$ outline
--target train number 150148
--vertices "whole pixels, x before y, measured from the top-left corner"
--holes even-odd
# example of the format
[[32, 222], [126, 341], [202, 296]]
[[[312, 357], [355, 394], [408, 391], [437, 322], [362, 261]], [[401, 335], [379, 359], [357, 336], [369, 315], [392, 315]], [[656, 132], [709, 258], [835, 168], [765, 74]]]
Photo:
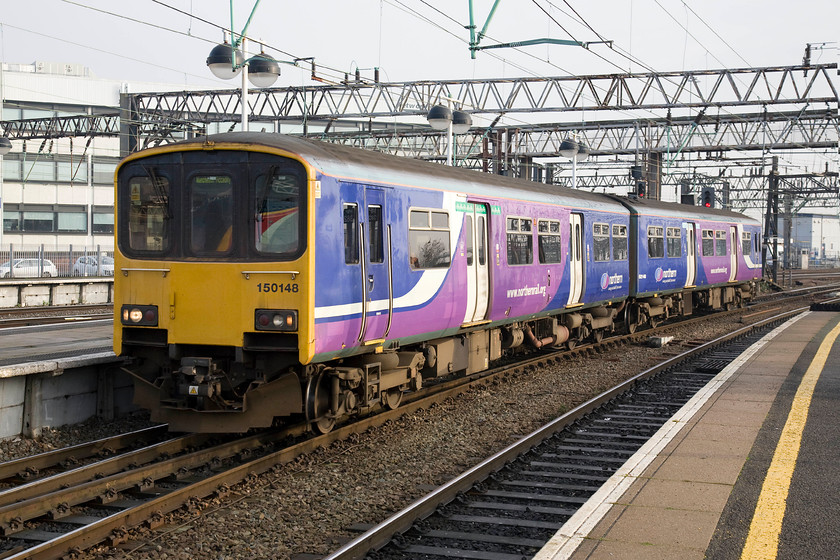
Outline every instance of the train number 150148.
[[257, 283], [258, 292], [265, 293], [296, 293], [300, 290], [298, 284], [294, 283], [289, 283], [288, 284], [263, 282], [265, 283]]

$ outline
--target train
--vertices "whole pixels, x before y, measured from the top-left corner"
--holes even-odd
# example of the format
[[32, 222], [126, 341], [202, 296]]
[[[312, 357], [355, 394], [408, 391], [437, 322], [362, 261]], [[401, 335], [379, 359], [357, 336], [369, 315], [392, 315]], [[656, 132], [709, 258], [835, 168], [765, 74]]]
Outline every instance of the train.
[[574, 345], [622, 331], [634, 332], [674, 316], [740, 306], [755, 297], [762, 274], [760, 222], [726, 210], [588, 192], [379, 153], [316, 140], [271, 133], [233, 132], [204, 136], [139, 151], [122, 160], [115, 175], [115, 353], [128, 358], [123, 369], [133, 377], [135, 403], [175, 431], [234, 433], [299, 421], [324, 434], [346, 418], [400, 405], [403, 396], [441, 376], [473, 374], [517, 353]]

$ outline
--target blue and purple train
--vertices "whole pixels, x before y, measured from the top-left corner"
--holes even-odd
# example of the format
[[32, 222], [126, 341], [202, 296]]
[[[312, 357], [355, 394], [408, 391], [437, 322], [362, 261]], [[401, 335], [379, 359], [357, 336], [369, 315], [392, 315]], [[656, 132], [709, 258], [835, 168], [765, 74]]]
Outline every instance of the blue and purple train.
[[176, 431], [239, 432], [292, 419], [306, 419], [317, 431], [329, 431], [337, 420], [382, 406], [398, 407], [404, 392], [420, 390], [427, 378], [480, 371], [505, 355], [531, 348], [569, 346], [622, 329], [631, 331], [697, 309], [729, 308], [755, 297], [762, 271], [759, 222], [733, 212], [640, 199], [601, 195], [401, 158], [305, 139], [265, 133], [230, 133], [204, 137], [137, 152], [121, 162], [116, 177], [115, 352], [133, 358], [126, 368], [135, 379], [135, 401]]

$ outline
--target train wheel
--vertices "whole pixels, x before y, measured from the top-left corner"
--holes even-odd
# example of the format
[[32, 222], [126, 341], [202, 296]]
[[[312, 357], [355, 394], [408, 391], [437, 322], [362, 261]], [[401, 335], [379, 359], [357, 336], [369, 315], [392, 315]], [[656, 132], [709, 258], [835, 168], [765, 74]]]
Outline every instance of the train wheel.
[[398, 408], [401, 403], [402, 397], [402, 392], [399, 388], [395, 388], [389, 390], [383, 394], [382, 398], [382, 402], [385, 407], [391, 410]]
[[593, 339], [595, 343], [600, 343], [603, 339], [604, 333], [603, 329], [595, 329], [592, 334]]
[[629, 334], [633, 334], [636, 332], [639, 322], [639, 308], [634, 304], [629, 304], [625, 311], [625, 321], [627, 330]]
[[306, 418], [310, 423], [313, 429], [318, 433], [325, 434], [331, 431], [335, 424], [335, 418], [331, 418], [326, 416], [330, 411], [330, 376], [322, 373], [317, 376], [310, 377], [306, 391], [307, 396], [306, 401]]

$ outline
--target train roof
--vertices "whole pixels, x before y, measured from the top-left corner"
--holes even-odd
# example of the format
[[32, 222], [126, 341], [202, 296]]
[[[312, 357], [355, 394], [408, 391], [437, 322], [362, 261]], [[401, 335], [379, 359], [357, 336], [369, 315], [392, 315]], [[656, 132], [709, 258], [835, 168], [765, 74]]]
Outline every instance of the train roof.
[[522, 199], [551, 204], [557, 204], [627, 213], [627, 209], [619, 201], [594, 193], [455, 167], [436, 164], [416, 159], [396, 156], [348, 146], [305, 138], [272, 133], [246, 132], [233, 132], [206, 136], [180, 142], [179, 145], [212, 142], [227, 142], [252, 143], [285, 150], [297, 154], [325, 174], [355, 181], [369, 181], [388, 184], [428, 187], [464, 192], [471, 195], [513, 199]]
[[659, 215], [685, 219], [697, 219], [713, 221], [723, 221], [759, 225], [758, 221], [748, 216], [729, 210], [688, 205], [634, 197], [621, 198], [615, 197], [619, 200], [634, 213], [644, 215]]

